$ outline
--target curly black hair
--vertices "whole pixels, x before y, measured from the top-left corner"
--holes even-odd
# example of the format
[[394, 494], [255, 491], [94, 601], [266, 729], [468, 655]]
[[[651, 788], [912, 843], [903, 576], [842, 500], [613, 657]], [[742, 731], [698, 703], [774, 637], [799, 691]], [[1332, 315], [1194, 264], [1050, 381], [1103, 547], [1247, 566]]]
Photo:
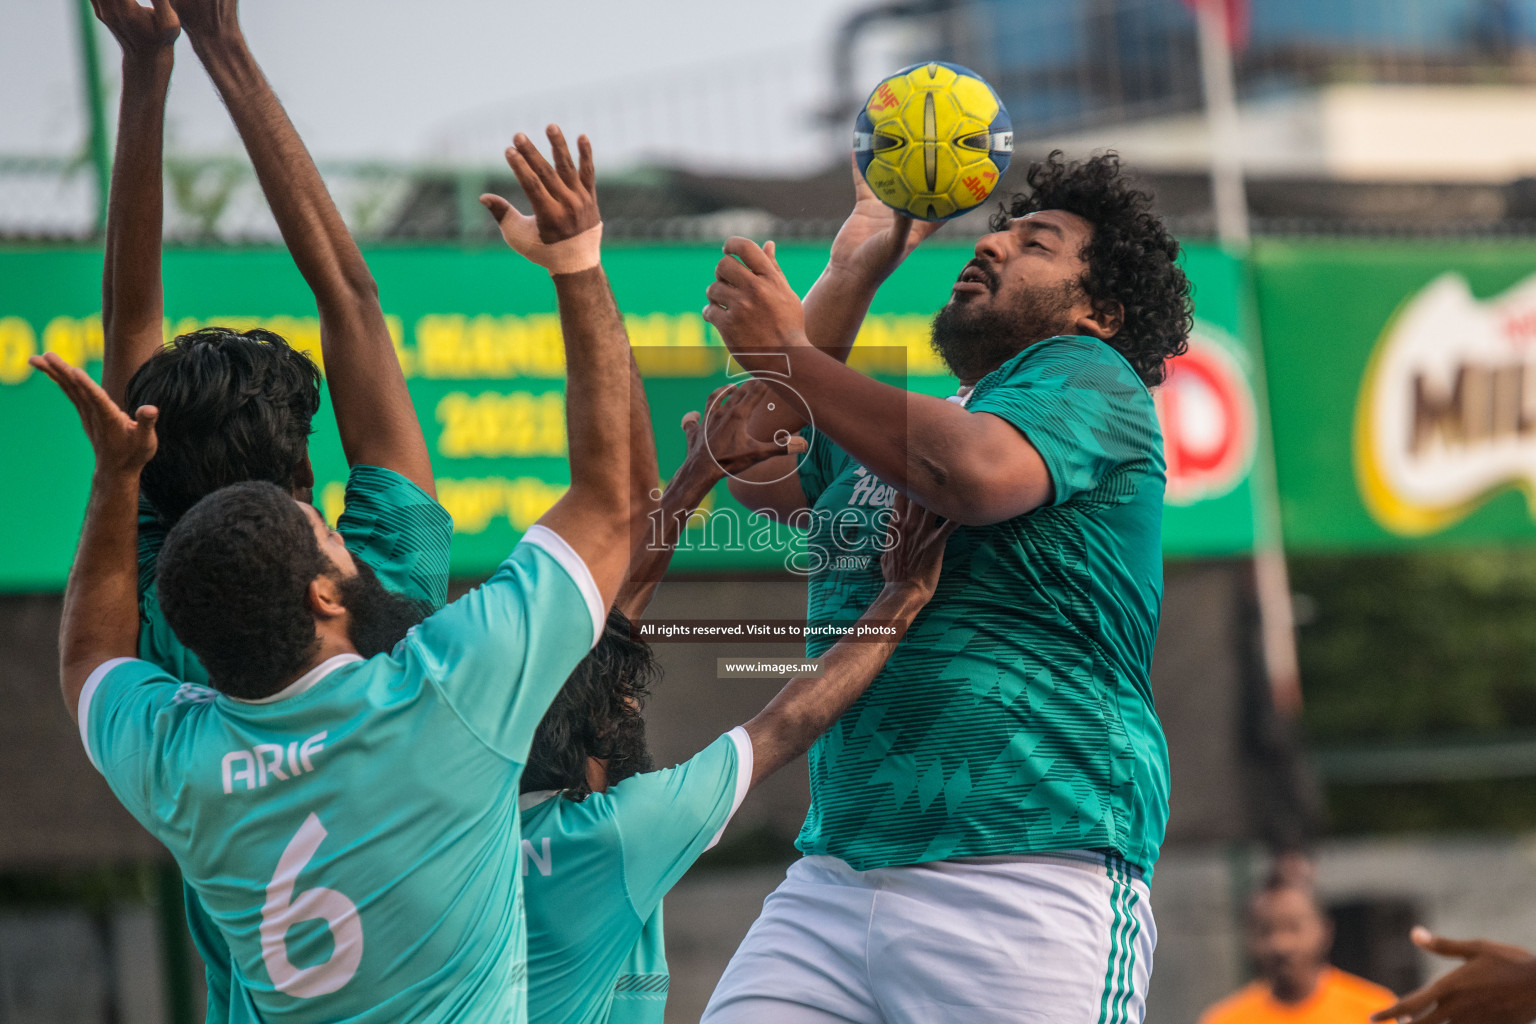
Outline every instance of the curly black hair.
[[661, 670], [651, 646], [633, 635], [630, 620], [616, 608], [610, 610], [603, 637], [570, 675], [538, 726], [520, 784], [520, 792], [560, 790], [565, 798], [581, 802], [592, 792], [587, 779], [588, 757], [607, 759], [609, 784], [652, 767], [644, 746], [642, 709], [652, 687], [660, 678]]
[[311, 581], [334, 567], [320, 550], [312, 525], [291, 494], [270, 482], [244, 482], [217, 490], [194, 505], [167, 534], [157, 564], [157, 596], [168, 625], [208, 670], [211, 685], [222, 693], [240, 699], [259, 699], [275, 693], [284, 681], [297, 675], [321, 645], [307, 595]]
[[157, 452], [141, 473], [141, 490], [165, 526], [172, 525], [199, 500], [226, 485], [251, 480], [266, 480], [292, 492], [308, 450], [308, 440], [320, 401], [320, 371], [311, 359], [271, 331], [256, 329], [243, 332], [212, 326], [180, 336], [144, 363], [132, 377], [125, 392], [129, 409], [148, 404], [159, 407]]
[[991, 218], [993, 231], [1005, 231], [1011, 220], [1039, 210], [1061, 210], [1081, 216], [1093, 226], [1092, 235], [1081, 256], [1088, 265], [1081, 285], [1096, 309], [1119, 309], [1123, 316], [1121, 329], [1107, 342], [1124, 356], [1149, 388], [1164, 382], [1166, 360], [1184, 354], [1192, 324], [1191, 285], [1178, 262], [1181, 248], [1152, 209], [1152, 195], [1133, 187], [1122, 174], [1120, 158], [1113, 150], [1084, 161], [1065, 161], [1059, 149], [1029, 167], [1026, 177], [1029, 192], [1016, 195]]

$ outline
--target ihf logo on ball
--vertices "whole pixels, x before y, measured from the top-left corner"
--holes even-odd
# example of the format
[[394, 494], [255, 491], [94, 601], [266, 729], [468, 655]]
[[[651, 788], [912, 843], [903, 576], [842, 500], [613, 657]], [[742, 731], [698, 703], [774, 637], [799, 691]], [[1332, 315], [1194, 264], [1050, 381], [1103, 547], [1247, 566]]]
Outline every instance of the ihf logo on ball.
[[1366, 507], [1381, 525], [1402, 535], [1422, 535], [1442, 530], [1461, 520], [1495, 492], [1513, 485], [1525, 490], [1536, 514], [1536, 335], [1536, 276], [1487, 301], [1476, 300], [1462, 275], [1447, 272], [1410, 298], [1387, 325], [1367, 367], [1356, 411], [1354, 447], [1357, 479]]

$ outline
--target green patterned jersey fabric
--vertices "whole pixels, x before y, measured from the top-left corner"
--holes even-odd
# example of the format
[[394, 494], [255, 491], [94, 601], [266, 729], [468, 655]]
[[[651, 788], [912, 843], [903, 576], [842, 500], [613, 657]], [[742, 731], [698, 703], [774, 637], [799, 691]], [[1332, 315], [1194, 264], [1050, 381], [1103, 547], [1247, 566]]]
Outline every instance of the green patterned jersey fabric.
[[[992, 526], [958, 528], [948, 543], [937, 590], [873, 685], [809, 751], [812, 804], [797, 843], [802, 853], [836, 855], [858, 870], [956, 858], [1088, 849], [1115, 852], [1150, 875], [1166, 829], [1168, 794], [1167, 752], [1148, 681], [1162, 594], [1160, 533], [1165, 479], [1161, 437], [1152, 397], [1126, 360], [1106, 344], [1086, 337], [1055, 337], [1029, 347], [978, 382], [965, 404], [970, 413], [997, 415], [1018, 429], [1041, 454], [1055, 487], [1051, 504]], [[808, 627], [851, 626], [883, 587], [878, 553], [895, 493], [825, 436], [806, 428], [811, 447], [801, 466], [800, 480], [813, 511], [806, 550], [809, 590]], [[837, 637], [808, 634], [807, 656], [821, 656]]]
[[298, 1024], [417, 1022], [522, 1024], [526, 1020], [526, 922], [519, 879], [520, 822], [515, 799], [535, 730], [563, 682], [594, 644], [605, 613], [600, 595], [580, 557], [555, 533], [536, 523], [490, 579], [413, 627], [392, 654], [333, 656], [270, 698], [240, 702], [201, 685], [184, 683], [144, 660], [115, 658], [93, 672], [81, 692], [79, 719], [86, 751], [123, 806], [171, 852], [230, 954], [232, 1020]]

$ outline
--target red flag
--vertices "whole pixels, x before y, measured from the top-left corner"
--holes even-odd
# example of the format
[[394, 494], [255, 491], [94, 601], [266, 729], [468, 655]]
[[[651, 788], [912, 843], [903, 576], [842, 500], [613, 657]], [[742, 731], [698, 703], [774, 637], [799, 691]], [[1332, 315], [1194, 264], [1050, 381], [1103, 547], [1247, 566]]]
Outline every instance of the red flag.
[[1182, 0], [1193, 12], [1206, 5], [1219, 5], [1224, 7], [1228, 44], [1235, 51], [1241, 51], [1248, 42], [1250, 26], [1249, 0]]

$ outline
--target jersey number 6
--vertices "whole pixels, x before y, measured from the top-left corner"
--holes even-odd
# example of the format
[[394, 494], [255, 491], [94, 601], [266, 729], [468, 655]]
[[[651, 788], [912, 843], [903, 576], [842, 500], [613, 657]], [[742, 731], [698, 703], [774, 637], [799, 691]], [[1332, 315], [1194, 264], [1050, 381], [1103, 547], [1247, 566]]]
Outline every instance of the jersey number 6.
[[[261, 912], [260, 935], [263, 961], [277, 990], [297, 998], [312, 998], [338, 991], [355, 975], [363, 952], [363, 933], [356, 905], [340, 892], [320, 886], [294, 895], [295, 883], [327, 834], [317, 815], [311, 812], [287, 846], [266, 889], [266, 900]], [[324, 919], [332, 934], [334, 946], [330, 959], [320, 964], [297, 969], [288, 959], [285, 936], [296, 924], [313, 919]]]

